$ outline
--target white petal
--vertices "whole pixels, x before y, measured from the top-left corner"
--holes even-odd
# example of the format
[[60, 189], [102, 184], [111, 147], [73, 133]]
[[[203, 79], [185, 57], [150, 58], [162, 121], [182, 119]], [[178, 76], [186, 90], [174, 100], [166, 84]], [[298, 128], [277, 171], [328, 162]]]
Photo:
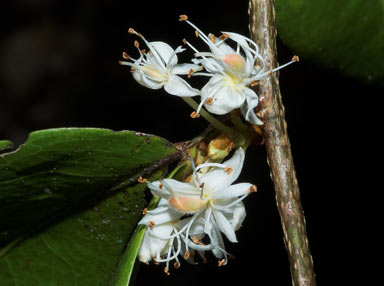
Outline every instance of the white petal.
[[153, 222], [155, 226], [166, 223], [171, 222], [175, 220], [178, 220], [182, 215], [172, 209], [168, 209], [166, 210], [156, 214], [147, 214], [140, 220], [138, 224], [148, 225], [151, 222]]
[[244, 93], [246, 97], [246, 103], [241, 107], [241, 111], [245, 119], [251, 123], [257, 125], [261, 125], [263, 124], [261, 120], [257, 117], [254, 111], [254, 109], [258, 104], [258, 97], [256, 93], [252, 90], [248, 88], [244, 88]]
[[247, 194], [252, 184], [248, 183], [240, 183], [238, 184], [232, 185], [225, 188], [219, 190], [213, 193], [212, 196], [213, 199], [230, 199], [239, 197], [243, 195]]
[[175, 56], [175, 51], [167, 44], [163, 42], [159, 41], [154, 41], [156, 42], [150, 42], [150, 43], [155, 49], [162, 59], [166, 65], [169, 63], [171, 64], [169, 65], [173, 65], [177, 64], [178, 59], [176, 55]]
[[149, 233], [147, 229], [145, 234], [138, 253], [138, 257], [140, 261], [145, 263], [146, 262], [151, 261], [152, 258], [150, 246], [150, 242]]
[[171, 72], [172, 74], [177, 75], [185, 75], [189, 74], [191, 70], [195, 71], [193, 72], [200, 71], [204, 68], [202, 66], [194, 64], [189, 64], [183, 63], [185, 64], [178, 64], [172, 67]]
[[[155, 181], [151, 183], [147, 183], [148, 186], [151, 191], [151, 193], [155, 196], [157, 196], [166, 200], [167, 202], [170, 196], [170, 192], [163, 186], [162, 185], [160, 181]], [[161, 188], [159, 187], [162, 186]]]
[[173, 191], [175, 196], [200, 196], [200, 189], [190, 183], [181, 182], [173, 179], [164, 179], [163, 181], [168, 186], [163, 186], [165, 187], [169, 186], [172, 190]]
[[[157, 254], [161, 254], [165, 249], [164, 249], [169, 241], [168, 239], [160, 239], [154, 236], [149, 233], [150, 243], [150, 248], [152, 257], [157, 256]], [[155, 227], [154, 225], [153, 229], [153, 233], [154, 232], [159, 236], [164, 237], [168, 236], [172, 233], [173, 229], [173, 226], [169, 225], [163, 225], [161, 226]]]
[[242, 202], [240, 202], [234, 206], [233, 217], [232, 221], [231, 222], [234, 230], [237, 231], [241, 226], [246, 216], [246, 213], [244, 205]]
[[235, 233], [232, 225], [223, 214], [219, 211], [213, 211], [214, 216], [217, 224], [221, 232], [223, 232], [226, 236], [231, 242], [237, 242], [236, 234]]
[[190, 97], [198, 95], [200, 91], [191, 87], [187, 82], [178, 76], [176, 75], [170, 75], [167, 82], [164, 86], [164, 89], [170, 94], [182, 97]]
[[223, 164], [233, 169], [229, 174], [223, 169], [219, 168], [213, 170], [207, 173], [202, 176], [201, 181], [205, 183], [205, 186], [214, 192], [220, 190], [229, 186], [237, 179], [240, 174], [243, 164], [245, 155], [243, 150], [240, 147], [234, 154], [231, 159], [227, 160]]
[[[245, 94], [242, 92], [238, 92], [245, 87], [231, 86], [225, 83], [225, 78], [220, 75], [216, 75], [211, 78], [209, 82], [205, 85], [201, 91], [202, 98], [206, 99], [208, 98], [212, 98], [212, 103], [204, 105], [207, 110], [212, 113], [220, 115], [228, 113], [233, 110], [240, 107], [244, 103], [245, 99]], [[216, 82], [215, 84], [212, 82]]]

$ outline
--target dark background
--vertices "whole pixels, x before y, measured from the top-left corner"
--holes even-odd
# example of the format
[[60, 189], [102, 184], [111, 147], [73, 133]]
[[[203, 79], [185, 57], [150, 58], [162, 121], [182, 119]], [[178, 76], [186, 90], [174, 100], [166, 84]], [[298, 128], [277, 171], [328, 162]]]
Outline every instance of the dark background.
[[[181, 100], [164, 92], [145, 89], [133, 80], [128, 67], [118, 65], [122, 50], [137, 58], [133, 42], [136, 38], [126, 32], [131, 26], [151, 40], [163, 40], [175, 48], [185, 37], [198, 46], [204, 47], [187, 24], [178, 22], [178, 15], [185, 14], [204, 31], [218, 34], [222, 31], [234, 31], [248, 36], [248, 0], [229, 2], [221, 1], [101, 1], [83, 0], [71, 1], [49, 0], [15, 0], [1, 2], [0, 17], [0, 139], [10, 139], [17, 145], [23, 143], [31, 131], [56, 127], [101, 127], [116, 130], [128, 129], [159, 135], [173, 142], [188, 140], [202, 132], [207, 125], [202, 118], [193, 120], [189, 116], [191, 109]], [[361, 251], [357, 246], [367, 226], [361, 218], [361, 192], [362, 170], [366, 167], [359, 162], [360, 157], [365, 157], [363, 145], [370, 136], [365, 129], [373, 120], [366, 107], [375, 102], [374, 97], [383, 93], [383, 89], [377, 86], [366, 86], [356, 81], [313, 65], [308, 59], [302, 58], [300, 62], [281, 70], [280, 80], [293, 154], [302, 195], [302, 201], [307, 221], [307, 229], [319, 285], [337, 285], [362, 274], [354, 260]], [[238, 234], [239, 244], [227, 244], [227, 250], [237, 257], [226, 266], [218, 269], [216, 260], [209, 255], [209, 264], [193, 266], [183, 263], [179, 270], [171, 270], [171, 276], [165, 276], [162, 267], [142, 265], [136, 285], [145, 285], [156, 282], [160, 285], [234, 285], [290, 285], [291, 281], [273, 189], [263, 147], [248, 151], [242, 177], [238, 180], [256, 183], [259, 192], [245, 200], [248, 215]], [[278, 41], [279, 63], [288, 62], [294, 53]], [[186, 60], [193, 54], [187, 50], [184, 56]]]

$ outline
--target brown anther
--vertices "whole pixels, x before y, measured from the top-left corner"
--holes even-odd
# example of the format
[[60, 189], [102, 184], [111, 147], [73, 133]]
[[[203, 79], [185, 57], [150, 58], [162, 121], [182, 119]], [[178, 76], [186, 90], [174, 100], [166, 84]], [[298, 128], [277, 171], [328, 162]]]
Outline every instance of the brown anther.
[[184, 181], [188, 183], [191, 182], [191, 181], [193, 177], [193, 175], [189, 175]]
[[132, 72], [136, 71], [137, 70], [133, 67], [131, 67], [130, 70]]
[[140, 183], [144, 183], [148, 180], [147, 179], [142, 177], [143, 176], [139, 176], [138, 180], [136, 180]]
[[188, 16], [186, 15], [180, 15], [179, 17], [179, 21], [184, 21], [188, 20]]
[[144, 208], [142, 212], [143, 216], [144, 215], [147, 213], [148, 209], [149, 208]]
[[155, 224], [153, 221], [150, 221], [148, 224], [148, 226], [152, 228]]
[[260, 85], [258, 84], [260, 83], [254, 80], [252, 80], [250, 85], [253, 87], [254, 86]]
[[211, 34], [208, 36], [212, 43], [215, 43], [216, 37], [212, 34]]
[[180, 263], [179, 262], [175, 262], [173, 265], [175, 269], [178, 269], [180, 267]]
[[196, 29], [195, 31], [195, 36], [198, 37], [199, 37], [199, 33]]
[[224, 265], [226, 261], [226, 259], [223, 259], [218, 262], [218, 267], [220, 267]]
[[166, 268], [165, 266], [164, 271], [167, 275], [171, 275], [170, 274], [167, 267]]
[[268, 72], [268, 75], [272, 75], [273, 73], [272, 69], [271, 71]]
[[136, 40], [134, 42], [134, 46], [137, 48], [141, 47], [140, 46], [139, 42]]
[[182, 41], [182, 42], [185, 46], [187, 44], [187, 40], [184, 38]]
[[190, 252], [188, 251], [186, 251], [184, 256], [185, 260], [188, 260], [190, 256]]
[[228, 39], [229, 37], [230, 36], [226, 33], [224, 33], [218, 38], [221, 40]]
[[187, 77], [187, 78], [191, 78], [193, 73], [196, 72], [192, 69], [190, 69], [188, 74]]
[[213, 100], [213, 98], [211, 97], [209, 97], [206, 102], [206, 104], [212, 104]]
[[233, 169], [230, 167], [225, 167], [224, 169], [225, 173], [226, 171], [228, 175], [232, 172]]
[[199, 240], [199, 239], [195, 237], [195, 238], [192, 239], [192, 240], [195, 244], [202, 245], [206, 245], [204, 243]]
[[147, 52], [146, 51], [145, 49], [142, 49], [141, 52], [143, 55]]
[[124, 62], [119, 60], [118, 62], [120, 65], [124, 65]]
[[128, 31], [128, 33], [133, 34], [137, 33], [136, 32], [133, 28], [129, 28]]
[[200, 117], [200, 114], [194, 111], [190, 114], [191, 119], [192, 118], [196, 118]]
[[149, 261], [147, 261], [143, 263], [147, 264], [145, 265], [149, 265]]
[[159, 188], [162, 189], [163, 187], [163, 185], [161, 184], [159, 184]]
[[294, 61], [299, 62], [300, 60], [298, 56], [296, 54], [294, 57], [293, 55], [292, 61]]
[[131, 57], [125, 52], [123, 52], [122, 55], [123, 59], [129, 60]]
[[203, 181], [199, 186], [201, 188], [203, 188], [205, 184]]
[[258, 192], [257, 191], [257, 187], [254, 185], [253, 185], [248, 189], [248, 193]]

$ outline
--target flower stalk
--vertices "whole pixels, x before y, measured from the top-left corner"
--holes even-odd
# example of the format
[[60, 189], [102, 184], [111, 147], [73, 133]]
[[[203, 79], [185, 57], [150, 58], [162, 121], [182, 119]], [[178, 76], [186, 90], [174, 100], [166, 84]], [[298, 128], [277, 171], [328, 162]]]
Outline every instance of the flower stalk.
[[[312, 259], [308, 244], [305, 219], [300, 198], [300, 194], [293, 161], [284, 113], [284, 108], [279, 87], [278, 75], [275, 72], [265, 79], [260, 81], [258, 88], [258, 93], [262, 110], [268, 161], [271, 169], [271, 174], [275, 189], [278, 208], [284, 233], [284, 240], [289, 259], [292, 279], [293, 286], [312, 286], [316, 285], [315, 276]], [[249, 0], [250, 26], [251, 38], [259, 43], [260, 53], [265, 60], [266, 70], [270, 70], [277, 66], [275, 15], [273, 0]]]

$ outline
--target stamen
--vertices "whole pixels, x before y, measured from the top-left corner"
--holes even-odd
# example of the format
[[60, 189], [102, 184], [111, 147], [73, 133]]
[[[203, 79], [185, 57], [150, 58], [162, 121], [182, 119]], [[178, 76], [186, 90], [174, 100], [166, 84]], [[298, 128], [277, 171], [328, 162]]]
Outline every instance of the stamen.
[[202, 245], [206, 245], [199, 240], [199, 239], [195, 237], [195, 238], [192, 239], [192, 240], [195, 244]]
[[136, 34], [138, 37], [143, 38], [143, 35], [140, 33], [136, 32]]
[[193, 175], [189, 175], [184, 181], [188, 183], [191, 182]]
[[215, 43], [216, 37], [212, 34], [211, 34], [208, 36], [209, 38], [212, 42], [213, 43]]
[[229, 37], [230, 36], [226, 33], [222, 33], [222, 35], [218, 38], [221, 40], [228, 39]]
[[190, 114], [191, 119], [192, 118], [196, 118], [200, 117], [200, 114], [194, 111]]
[[128, 31], [128, 33], [132, 34], [136, 34], [136, 32], [133, 28], [129, 28]]
[[260, 85], [259, 84], [259, 82], [254, 80], [252, 80], [250, 85], [253, 87], [254, 86]]
[[221, 266], [225, 265], [226, 261], [226, 259], [223, 259], [218, 262], [218, 267], [222, 267]]
[[146, 52], [145, 48], [144, 50], [143, 48], [141, 51], [141, 54], [143, 54], [143, 56]]
[[187, 44], [187, 40], [184, 38], [182, 41], [182, 42], [184, 45]]
[[161, 184], [159, 184], [159, 189], [162, 189], [163, 187], [163, 185]]
[[186, 15], [180, 15], [179, 17], [179, 21], [184, 21], [188, 20], [188, 16]]
[[147, 179], [142, 177], [143, 176], [139, 176], [138, 180], [136, 180], [140, 183], [144, 183], [148, 180]]
[[190, 256], [190, 252], [188, 250], [185, 252], [184, 259], [187, 260], [188, 260]]
[[131, 73], [132, 72], [136, 71], [136, 68], [132, 67], [130, 69]]
[[199, 33], [196, 29], [195, 31], [195, 36], [198, 37], [199, 37]]
[[189, 74], [188, 72], [187, 78], [191, 78], [193, 73], [196, 72], [192, 69], [190, 69]]
[[138, 41], [136, 39], [134, 42], [134, 46], [139, 49], [139, 45], [140, 46]]
[[122, 55], [123, 59], [129, 60], [131, 57], [125, 52], [123, 52]]
[[250, 187], [248, 191], [249, 193], [256, 192], [257, 192], [257, 187], [254, 185]]
[[170, 274], [167, 267], [165, 267], [164, 270], [164, 271], [169, 277]]
[[228, 175], [232, 172], [233, 168], [229, 167], [225, 167], [224, 169], [225, 173], [226, 171]]
[[293, 55], [292, 61], [300, 62], [299, 61], [300, 59], [299, 58], [296, 54], [294, 57]]
[[151, 228], [156, 224], [152, 221], [150, 221], [148, 224], [149, 227]]
[[206, 104], [212, 104], [213, 100], [213, 98], [211, 97], [209, 97], [206, 102]]
[[144, 215], [147, 213], [148, 209], [149, 208], [144, 208], [142, 212], [143, 216]]
[[173, 265], [175, 269], [178, 269], [180, 267], [180, 263], [179, 262], [175, 262]]

